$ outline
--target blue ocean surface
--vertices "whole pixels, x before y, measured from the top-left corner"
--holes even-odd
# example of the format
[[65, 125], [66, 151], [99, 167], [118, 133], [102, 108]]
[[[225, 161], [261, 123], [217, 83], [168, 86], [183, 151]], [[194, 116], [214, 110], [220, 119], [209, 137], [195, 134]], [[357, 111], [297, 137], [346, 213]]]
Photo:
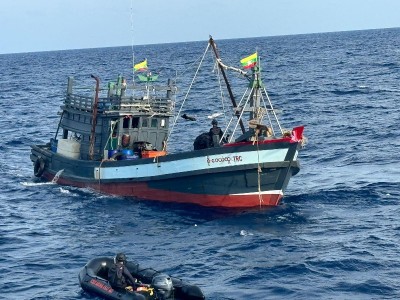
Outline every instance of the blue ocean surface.
[[[89, 190], [62, 186], [44, 182], [34, 177], [29, 145], [47, 143], [55, 134], [68, 75], [85, 85], [92, 86], [91, 74], [98, 75], [103, 83], [113, 80], [120, 74], [132, 79], [131, 47], [108, 48], [0, 55], [0, 239], [0, 299], [99, 299], [82, 291], [78, 282], [78, 273], [89, 259], [99, 256], [111, 256], [122, 251], [132, 260], [198, 285], [210, 299], [400, 299], [400, 29], [375, 30], [226, 40], [216, 40], [225, 63], [239, 67], [240, 59], [259, 50], [264, 82], [274, 105], [279, 108], [282, 125], [287, 128], [304, 124], [308, 143], [299, 155], [301, 172], [291, 179], [282, 205], [276, 208], [239, 211], [214, 209], [178, 204], [169, 204], [102, 195]], [[176, 75], [179, 88], [177, 110], [208, 42], [200, 42], [139, 46], [134, 48], [137, 62], [147, 57], [150, 69], [160, 73], [160, 82]], [[221, 111], [218, 97], [207, 90], [214, 85], [215, 73], [210, 66], [188, 97], [184, 112], [197, 118], [197, 122], [179, 122], [175, 129], [170, 151], [183, 151], [191, 149], [195, 137], [210, 127], [208, 115]], [[246, 87], [239, 76], [228, 72], [235, 94], [238, 98]]]

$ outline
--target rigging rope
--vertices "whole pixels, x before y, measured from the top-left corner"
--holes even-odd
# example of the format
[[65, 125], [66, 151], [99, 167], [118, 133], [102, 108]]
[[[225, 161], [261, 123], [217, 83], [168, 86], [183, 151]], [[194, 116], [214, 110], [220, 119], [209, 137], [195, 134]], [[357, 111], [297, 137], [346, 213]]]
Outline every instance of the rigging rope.
[[[271, 108], [271, 110], [274, 116], [278, 126], [282, 134], [283, 134], [283, 130], [280, 123], [275, 111], [275, 109], [274, 109], [271, 101], [265, 87], [264, 88], [263, 90], [267, 98], [269, 104]], [[264, 99], [263, 100], [264, 102]]]
[[134, 30], [133, 13], [133, 0], [131, 0], [130, 14], [131, 28], [131, 43], [132, 61], [132, 67], [131, 65], [132, 71], [132, 83], [134, 84], [135, 81], [134, 76], [134, 59], [135, 61], [134, 52]]
[[197, 69], [190, 85], [188, 91], [187, 91], [182, 103], [176, 116], [169, 132], [166, 142], [168, 142], [170, 137], [177, 122], [179, 116], [182, 110], [184, 104], [188, 97], [190, 91], [193, 85], [201, 66], [210, 46], [210, 44], [208, 44], [206, 49], [202, 57], [199, 65]]
[[178, 80], [182, 79], [180, 78], [186, 78], [183, 75], [190, 69], [192, 69], [194, 65], [197, 65], [199, 60], [200, 61], [203, 57], [203, 55], [201, 55], [192, 63], [185, 69], [181, 72], [180, 73], [178, 77], [178, 72], [179, 71], [175, 70], [175, 84], [178, 85]]
[[[110, 131], [110, 135], [109, 135], [107, 140], [103, 149], [103, 153], [105, 151], [108, 144], [112, 137], [114, 130], [117, 125], [119, 121], [120, 120], [116, 120], [114, 124], [112, 123], [111, 122]], [[113, 148], [112, 146], [111, 144], [111, 148]], [[116, 149], [111, 149], [114, 150]], [[118, 145], [117, 146], [118, 148]]]
[[264, 203], [261, 191], [261, 175], [262, 171], [260, 163], [259, 152], [259, 145], [258, 134], [258, 130], [256, 130], [255, 135], [255, 142], [257, 146], [257, 158], [258, 162], [257, 167], [258, 187], [259, 205], [261, 209], [263, 203]]

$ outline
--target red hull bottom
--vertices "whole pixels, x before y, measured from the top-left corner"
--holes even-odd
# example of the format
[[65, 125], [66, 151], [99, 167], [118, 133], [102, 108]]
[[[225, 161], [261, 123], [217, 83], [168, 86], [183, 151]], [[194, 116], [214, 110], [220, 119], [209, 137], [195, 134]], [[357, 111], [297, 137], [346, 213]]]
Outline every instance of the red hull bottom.
[[[257, 193], [247, 194], [213, 195], [207, 194], [195, 194], [176, 192], [169, 190], [163, 190], [151, 188], [145, 183], [88, 183], [72, 181], [60, 177], [57, 184], [74, 186], [83, 188], [87, 187], [102, 193], [113, 195], [131, 197], [155, 201], [180, 203], [195, 204], [207, 207], [243, 208], [271, 206], [275, 206], [279, 205], [283, 197], [282, 193], [276, 193], [265, 191], [261, 194]], [[47, 180], [52, 180], [53, 176], [47, 173], [43, 175]]]

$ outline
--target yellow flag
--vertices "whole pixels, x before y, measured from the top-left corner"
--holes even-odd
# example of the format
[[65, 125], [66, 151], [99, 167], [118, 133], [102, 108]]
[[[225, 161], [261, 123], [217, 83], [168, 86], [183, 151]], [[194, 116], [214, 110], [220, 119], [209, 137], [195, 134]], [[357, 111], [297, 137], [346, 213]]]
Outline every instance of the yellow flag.
[[144, 60], [144, 61], [134, 65], [134, 71], [146, 71], [147, 69], [147, 59]]
[[253, 54], [240, 60], [241, 63], [243, 68], [246, 69], [254, 67], [257, 63], [258, 59], [258, 54], [257, 52]]

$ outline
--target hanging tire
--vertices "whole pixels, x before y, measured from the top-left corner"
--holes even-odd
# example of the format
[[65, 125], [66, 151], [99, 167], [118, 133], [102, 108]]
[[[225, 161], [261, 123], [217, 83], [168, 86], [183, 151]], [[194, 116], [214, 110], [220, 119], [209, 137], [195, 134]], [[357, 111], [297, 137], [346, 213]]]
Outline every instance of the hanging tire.
[[45, 169], [45, 162], [41, 156], [39, 156], [36, 160], [34, 166], [34, 175], [37, 177], [41, 177]]

